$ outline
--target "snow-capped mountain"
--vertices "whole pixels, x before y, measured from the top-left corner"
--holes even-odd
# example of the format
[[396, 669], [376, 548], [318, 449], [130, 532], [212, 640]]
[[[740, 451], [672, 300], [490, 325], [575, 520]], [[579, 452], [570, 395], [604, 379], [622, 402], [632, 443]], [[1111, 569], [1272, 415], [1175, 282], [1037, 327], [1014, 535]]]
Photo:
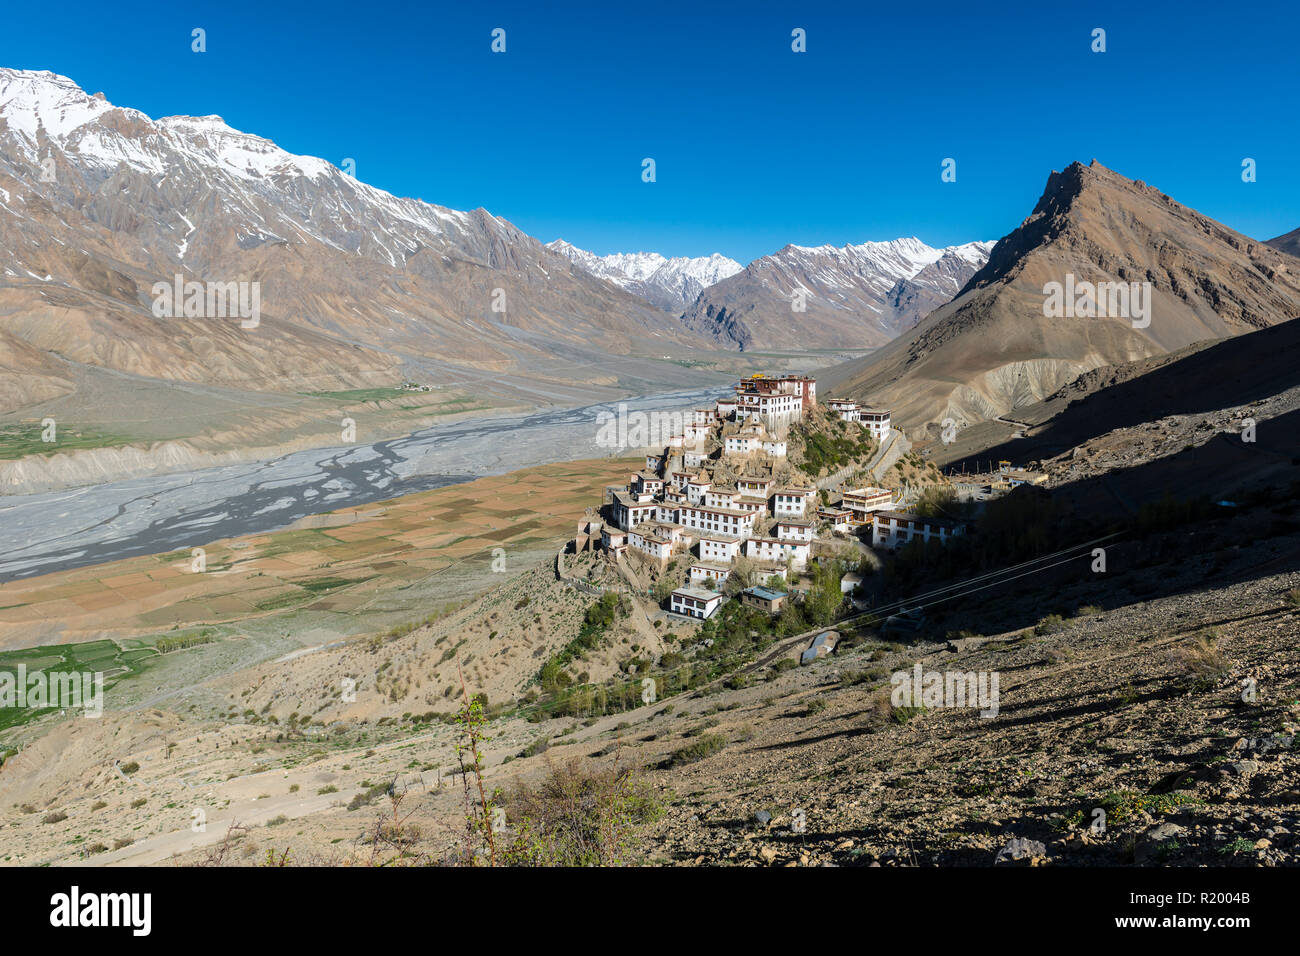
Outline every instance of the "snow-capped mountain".
[[[0, 409], [51, 397], [73, 388], [68, 361], [156, 377], [275, 390], [369, 385], [401, 381], [405, 364], [504, 375], [562, 376], [566, 384], [609, 375], [602, 359], [689, 338], [677, 322], [622, 290], [595, 279], [508, 222], [481, 209], [467, 213], [393, 195], [362, 182], [322, 159], [290, 154], [267, 139], [233, 129], [216, 116], [152, 118], [82, 91], [73, 80], [53, 73], [0, 69], [0, 287]], [[179, 274], [187, 280], [260, 282], [262, 320], [254, 335], [235, 322], [192, 318], [160, 320], [151, 313], [152, 287]]]
[[914, 325], [920, 317], [950, 299], [987, 260], [994, 242], [974, 242], [943, 248], [932, 247], [914, 237], [855, 245], [808, 247], [788, 245], [776, 253], [756, 260], [742, 271], [709, 287], [687, 309], [682, 318], [689, 328], [741, 347], [859, 347], [880, 345]]
[[723, 279], [740, 272], [743, 267], [736, 261], [716, 253], [705, 257], [679, 257], [667, 258], [657, 253], [636, 253], [599, 256], [576, 247], [561, 238], [546, 244], [548, 248], [565, 256], [591, 274], [607, 280], [643, 298], [658, 308], [676, 315], [695, 300], [701, 291]]

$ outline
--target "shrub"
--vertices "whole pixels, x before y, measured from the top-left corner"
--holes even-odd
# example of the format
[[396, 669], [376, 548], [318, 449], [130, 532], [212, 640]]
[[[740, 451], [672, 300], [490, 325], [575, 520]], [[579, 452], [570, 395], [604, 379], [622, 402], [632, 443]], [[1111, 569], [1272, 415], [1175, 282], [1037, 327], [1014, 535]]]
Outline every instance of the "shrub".
[[391, 784], [381, 783], [370, 785], [368, 781], [361, 782], [367, 789], [353, 797], [347, 806], [348, 811], [354, 811], [373, 802], [376, 798], [389, 792]]
[[889, 672], [884, 667], [875, 667], [860, 671], [845, 671], [840, 678], [841, 687], [849, 687], [864, 683], [872, 683], [885, 678]]
[[1194, 686], [1199, 689], [1206, 689], [1216, 683], [1228, 671], [1228, 661], [1216, 645], [1217, 635], [1213, 630], [1206, 630], [1195, 635], [1188, 644], [1176, 649], [1173, 653], [1176, 664], [1181, 667], [1184, 676], [1191, 679]]
[[924, 489], [918, 499], [913, 510], [922, 517], [939, 518], [952, 518], [958, 516], [958, 504], [955, 489], [946, 485], [933, 485]]
[[635, 852], [635, 835], [641, 826], [658, 818], [663, 809], [649, 789], [632, 771], [616, 767], [597, 769], [576, 758], [566, 763], [550, 763], [546, 777], [535, 787], [522, 782], [503, 799], [508, 809], [510, 841], [500, 855], [506, 865], [605, 866], [628, 863]]
[[1063, 618], [1058, 614], [1050, 614], [1039, 621], [1035, 626], [1033, 630], [1034, 634], [1040, 636], [1048, 635], [1057, 633], [1063, 629], [1064, 625]]
[[668, 769], [700, 761], [723, 750], [727, 743], [726, 737], [719, 734], [710, 734], [702, 737], [698, 740], [676, 751], [661, 764], [663, 768]]
[[545, 752], [550, 747], [550, 738], [547, 736], [542, 736], [532, 742], [520, 752], [519, 757], [530, 757], [538, 755]]
[[904, 724], [914, 717], [918, 715], [923, 711], [924, 707], [911, 707], [902, 706], [892, 708], [891, 714], [891, 718], [895, 723]]
[[1151, 815], [1168, 814], [1183, 806], [1202, 803], [1197, 797], [1181, 794], [1165, 794], [1161, 795], [1143, 794], [1133, 791], [1115, 791], [1107, 794], [1100, 799], [1099, 805], [1105, 811], [1107, 824], [1120, 825], [1137, 817], [1144, 812]]

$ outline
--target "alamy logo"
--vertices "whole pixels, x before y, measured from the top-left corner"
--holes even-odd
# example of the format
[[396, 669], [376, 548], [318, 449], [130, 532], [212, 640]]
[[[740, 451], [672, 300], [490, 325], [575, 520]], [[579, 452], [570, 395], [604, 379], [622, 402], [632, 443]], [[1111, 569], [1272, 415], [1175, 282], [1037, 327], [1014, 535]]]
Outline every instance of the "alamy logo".
[[103, 711], [103, 672], [65, 672], [27, 671], [25, 664], [19, 663], [15, 672], [0, 671], [0, 708], [30, 708], [37, 709], [58, 708], [69, 709], [84, 708], [86, 718], [101, 718]]
[[1133, 329], [1148, 328], [1151, 321], [1152, 299], [1152, 287], [1150, 282], [1135, 283], [1109, 282], [1078, 282], [1071, 272], [1066, 275], [1064, 284], [1050, 280], [1043, 287], [1044, 300], [1043, 315], [1048, 318], [1111, 317], [1131, 319]]
[[239, 318], [243, 329], [255, 329], [260, 323], [260, 281], [214, 282], [185, 281], [182, 275], [176, 274], [172, 283], [160, 281], [153, 285], [151, 291], [154, 297], [152, 312], [156, 318]]
[[689, 441], [685, 436], [687, 427], [686, 416], [684, 412], [636, 411], [629, 412], [626, 403], [619, 403], [617, 413], [607, 410], [600, 411], [596, 417], [598, 430], [595, 442], [598, 447], [621, 450], [670, 445], [673, 439], [681, 440], [683, 447], [695, 449], [701, 441], [699, 437]]
[[78, 886], [73, 885], [68, 893], [56, 893], [51, 898], [50, 925], [56, 927], [130, 927], [136, 937], [147, 936], [151, 933], [151, 893], [81, 893]]
[[980, 717], [991, 718], [997, 715], [999, 708], [999, 672], [924, 671], [921, 664], [917, 662], [912, 672], [904, 671], [895, 672], [891, 677], [892, 690], [890, 703], [897, 708], [924, 707], [928, 709], [980, 707]]

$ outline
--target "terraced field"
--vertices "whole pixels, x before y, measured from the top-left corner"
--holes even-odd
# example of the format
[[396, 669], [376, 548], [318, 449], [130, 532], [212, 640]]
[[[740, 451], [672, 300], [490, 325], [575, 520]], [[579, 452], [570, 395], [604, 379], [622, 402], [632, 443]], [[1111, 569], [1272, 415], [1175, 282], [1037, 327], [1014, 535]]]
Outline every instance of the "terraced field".
[[[134, 676], [111, 694], [111, 706], [132, 706], [163, 697], [240, 666], [357, 635], [405, 627], [452, 610], [500, 580], [499, 567], [512, 575], [546, 558], [572, 530], [586, 507], [600, 500], [603, 486], [625, 476], [634, 460], [602, 460], [545, 466], [420, 493], [366, 507], [312, 516], [283, 531], [212, 542], [204, 545], [205, 570], [196, 572], [194, 553], [180, 550], [0, 584], [0, 671], [45, 666], [106, 672], [106, 688]], [[22, 719], [0, 719], [0, 731], [28, 723], [42, 714], [24, 710]]]

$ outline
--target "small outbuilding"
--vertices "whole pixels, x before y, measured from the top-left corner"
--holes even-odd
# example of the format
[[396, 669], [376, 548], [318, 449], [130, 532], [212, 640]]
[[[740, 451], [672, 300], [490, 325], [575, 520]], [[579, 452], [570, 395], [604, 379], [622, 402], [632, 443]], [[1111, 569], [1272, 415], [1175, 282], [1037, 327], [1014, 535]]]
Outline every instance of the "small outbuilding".
[[786, 592], [775, 590], [761, 586], [757, 586], [744, 589], [741, 593], [741, 600], [742, 604], [775, 614], [779, 612], [788, 596]]
[[836, 631], [824, 631], [815, 636], [807, 649], [803, 651], [800, 657], [800, 664], [805, 665], [809, 664], [820, 658], [827, 656], [834, 650], [839, 636]]

